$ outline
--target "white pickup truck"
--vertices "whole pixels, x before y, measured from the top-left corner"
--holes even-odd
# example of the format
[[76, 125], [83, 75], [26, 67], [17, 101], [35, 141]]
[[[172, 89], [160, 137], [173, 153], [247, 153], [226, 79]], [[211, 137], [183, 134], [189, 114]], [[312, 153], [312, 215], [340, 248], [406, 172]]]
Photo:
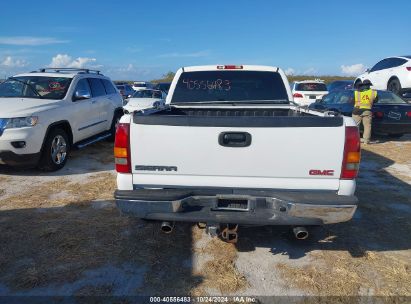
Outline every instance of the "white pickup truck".
[[304, 226], [336, 223], [351, 220], [357, 206], [357, 199], [354, 194], [360, 159], [360, 143], [358, 130], [352, 118], [340, 116], [330, 116], [301, 109], [293, 104], [289, 83], [283, 71], [277, 67], [257, 66], [221, 66], [184, 67], [176, 73], [164, 106], [144, 111], [138, 111], [123, 116], [117, 129], [115, 144], [115, 157], [117, 176], [116, 202], [121, 211], [140, 218], [163, 221], [162, 230], [170, 233], [174, 222], [181, 221], [203, 223], [212, 234], [220, 233], [228, 241], [236, 241], [238, 225], [292, 225], [297, 238], [304, 238], [309, 235]]

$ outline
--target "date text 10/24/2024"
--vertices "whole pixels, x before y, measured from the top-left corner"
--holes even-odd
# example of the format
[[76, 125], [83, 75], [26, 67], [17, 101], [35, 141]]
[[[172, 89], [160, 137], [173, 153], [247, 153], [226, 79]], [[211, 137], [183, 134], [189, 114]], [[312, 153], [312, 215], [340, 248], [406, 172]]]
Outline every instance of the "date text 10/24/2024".
[[166, 297], [150, 297], [150, 303], [227, 303], [231, 302], [240, 303], [257, 303], [257, 298], [248, 296], [229, 296], [231, 297], [223, 296], [203, 296], [189, 297], [191, 296], [185, 297]]
[[183, 79], [181, 83], [185, 84], [187, 89], [190, 90], [213, 90], [230, 91], [231, 89], [231, 81], [226, 79], [205, 80], [201, 80]]

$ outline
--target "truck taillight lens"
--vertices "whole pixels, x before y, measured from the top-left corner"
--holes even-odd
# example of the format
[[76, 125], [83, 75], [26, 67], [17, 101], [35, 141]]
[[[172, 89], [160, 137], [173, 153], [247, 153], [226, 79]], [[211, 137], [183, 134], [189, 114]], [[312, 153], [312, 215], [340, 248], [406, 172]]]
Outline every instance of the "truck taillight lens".
[[303, 98], [303, 95], [299, 93], [294, 93], [293, 96], [295, 98]]
[[130, 149], [130, 143], [129, 139], [130, 131], [130, 124], [119, 123], [116, 129], [115, 140], [114, 151], [115, 163], [116, 171], [120, 173], [131, 173]]
[[358, 127], [350, 126], [351, 127], [346, 127], [345, 132], [345, 141], [343, 161], [341, 175], [341, 179], [353, 179], [357, 177], [358, 173], [361, 156], [360, 147], [360, 137]]
[[408, 111], [406, 114], [407, 116], [411, 118], [411, 111]]
[[405, 68], [409, 71], [411, 71], [411, 67], [407, 67]]

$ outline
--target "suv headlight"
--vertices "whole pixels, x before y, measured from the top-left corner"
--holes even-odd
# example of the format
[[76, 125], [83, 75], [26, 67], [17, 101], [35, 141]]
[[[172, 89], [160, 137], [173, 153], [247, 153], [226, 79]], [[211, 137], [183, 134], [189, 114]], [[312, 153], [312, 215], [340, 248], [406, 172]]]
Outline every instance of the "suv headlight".
[[38, 121], [38, 117], [36, 116], [31, 116], [29, 117], [25, 117], [11, 118], [7, 119], [6, 118], [7, 122], [5, 125], [5, 129], [15, 128], [30, 127], [31, 127], [36, 125]]

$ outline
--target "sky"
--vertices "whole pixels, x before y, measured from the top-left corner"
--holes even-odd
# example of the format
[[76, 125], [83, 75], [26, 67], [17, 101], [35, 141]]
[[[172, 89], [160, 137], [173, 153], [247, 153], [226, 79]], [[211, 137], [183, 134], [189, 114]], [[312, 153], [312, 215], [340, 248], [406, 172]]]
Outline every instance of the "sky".
[[88, 0], [48, 1], [3, 1], [0, 12], [0, 78], [42, 67], [85, 67], [99, 69], [114, 80], [149, 80], [159, 78], [169, 71], [175, 71], [182, 66], [212, 64], [256, 64], [278, 66], [285, 70], [287, 74], [302, 75], [344, 75], [355, 76], [385, 57], [399, 55], [411, 55], [411, 0], [386, 1], [350, 0], [340, 1], [304, 0], [283, 1], [265, 0], [209, 0], [103, 1]]

